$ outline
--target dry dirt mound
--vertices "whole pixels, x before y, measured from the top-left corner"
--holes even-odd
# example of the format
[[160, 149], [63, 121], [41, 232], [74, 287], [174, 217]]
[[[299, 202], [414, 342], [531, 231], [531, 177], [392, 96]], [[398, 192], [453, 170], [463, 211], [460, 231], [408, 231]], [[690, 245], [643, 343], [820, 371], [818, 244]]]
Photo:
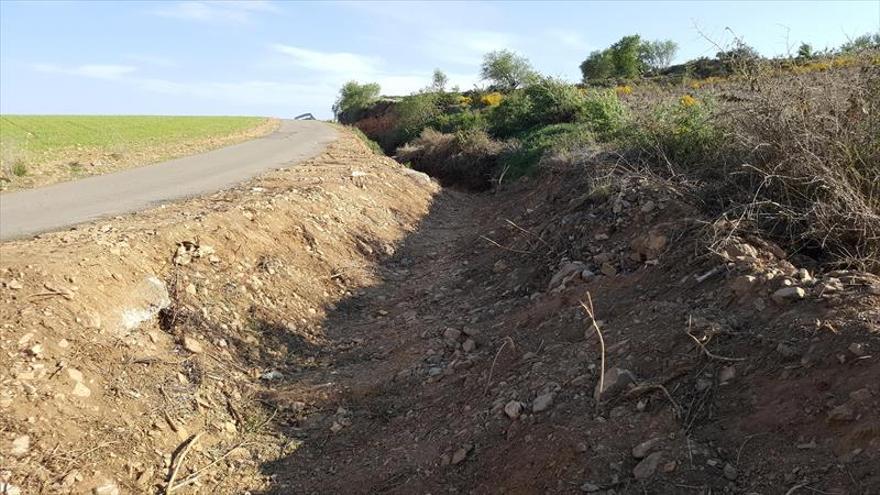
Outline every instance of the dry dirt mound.
[[[3, 245], [2, 363], [2, 480], [29, 492], [126, 492], [251, 493], [873, 493], [880, 489], [880, 361], [880, 280], [868, 273], [822, 273], [804, 257], [790, 257], [769, 243], [714, 231], [672, 184], [624, 176], [596, 188], [580, 169], [524, 182], [493, 195], [441, 191], [346, 139], [310, 165], [272, 175], [256, 185], [87, 230]], [[580, 302], [592, 303], [594, 320]]]

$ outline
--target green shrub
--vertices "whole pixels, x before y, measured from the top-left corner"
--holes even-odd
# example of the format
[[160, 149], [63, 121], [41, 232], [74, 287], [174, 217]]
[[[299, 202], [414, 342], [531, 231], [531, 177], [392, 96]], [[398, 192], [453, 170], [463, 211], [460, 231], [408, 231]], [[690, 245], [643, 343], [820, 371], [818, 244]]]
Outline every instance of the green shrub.
[[634, 121], [627, 131], [622, 133], [623, 147], [630, 149], [635, 149], [644, 156], [648, 156], [651, 161], [673, 167], [674, 171], [685, 171], [694, 166], [715, 162], [722, 151], [724, 140], [724, 133], [713, 119], [712, 101], [699, 101], [686, 94], [678, 102], [665, 102], [659, 105], [640, 119]]
[[491, 134], [497, 137], [507, 137], [524, 132], [534, 125], [532, 117], [533, 105], [531, 99], [522, 91], [515, 91], [504, 98], [500, 104], [496, 107], [492, 108], [488, 116], [489, 127]]
[[563, 123], [572, 123], [582, 120], [584, 115], [586, 100], [583, 93], [576, 87], [564, 81], [549, 77], [545, 77], [524, 89], [525, 95], [531, 100], [532, 110], [531, 115], [532, 125], [547, 125]]
[[484, 130], [488, 128], [487, 118], [483, 112], [467, 110], [451, 113], [443, 113], [437, 116], [431, 124], [431, 127], [441, 132], [448, 133], [453, 133], [461, 131]]
[[623, 128], [627, 120], [628, 113], [614, 90], [597, 90], [593, 89], [586, 93], [582, 110], [582, 119], [590, 128], [594, 132], [600, 135], [605, 139], [609, 139]]
[[579, 150], [591, 145], [595, 142], [594, 135], [587, 124], [579, 124], [568, 123], [564, 124], [557, 124], [536, 128], [522, 135], [518, 141], [518, 145], [512, 147], [502, 156], [501, 165], [506, 170], [505, 177], [513, 179], [532, 173], [543, 156], [548, 153], [566, 153]]
[[27, 166], [24, 161], [19, 160], [14, 163], [12, 168], [12, 172], [15, 176], [20, 177], [27, 175], [28, 171]]
[[421, 92], [403, 98], [395, 108], [398, 117], [396, 135], [398, 144], [405, 143], [419, 136], [442, 112], [442, 94], [434, 92]]
[[375, 141], [371, 139], [360, 129], [352, 126], [348, 128], [365, 144], [376, 154], [381, 155], [385, 155], [384, 151], [379, 144]]

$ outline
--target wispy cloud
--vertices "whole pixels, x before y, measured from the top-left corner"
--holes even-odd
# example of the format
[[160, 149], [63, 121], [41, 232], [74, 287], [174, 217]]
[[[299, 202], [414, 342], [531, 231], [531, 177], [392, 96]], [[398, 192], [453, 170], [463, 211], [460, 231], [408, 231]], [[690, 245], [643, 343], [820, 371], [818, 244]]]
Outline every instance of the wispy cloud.
[[267, 0], [229, 0], [221, 1], [199, 0], [188, 0], [172, 3], [153, 11], [154, 14], [165, 17], [201, 22], [226, 23], [250, 23], [256, 14], [277, 12], [277, 7]]
[[516, 49], [518, 42], [518, 38], [512, 34], [501, 32], [485, 30], [438, 30], [427, 34], [426, 41], [423, 48], [430, 56], [438, 60], [467, 65], [475, 65], [479, 64], [484, 54], [491, 51], [503, 49]]
[[547, 38], [561, 47], [577, 51], [587, 52], [595, 48], [594, 46], [587, 42], [581, 34], [575, 31], [560, 29], [551, 29], [545, 32]]
[[378, 72], [381, 61], [379, 58], [344, 52], [325, 52], [313, 50], [282, 44], [272, 44], [271, 49], [278, 53], [286, 56], [295, 65], [315, 71], [327, 73], [366, 74]]
[[148, 54], [131, 53], [124, 56], [125, 59], [135, 62], [158, 67], [178, 67], [179, 63], [172, 58]]
[[66, 74], [101, 79], [115, 80], [123, 77], [138, 70], [135, 66], [107, 64], [89, 64], [70, 67], [61, 66], [53, 64], [34, 64], [33, 68], [41, 72]]

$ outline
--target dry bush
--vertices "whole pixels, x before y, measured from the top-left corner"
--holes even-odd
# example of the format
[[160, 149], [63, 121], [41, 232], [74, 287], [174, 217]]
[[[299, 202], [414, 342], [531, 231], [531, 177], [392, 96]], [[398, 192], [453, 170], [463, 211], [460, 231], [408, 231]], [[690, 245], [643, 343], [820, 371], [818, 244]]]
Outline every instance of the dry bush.
[[489, 189], [498, 172], [500, 158], [509, 146], [504, 143], [493, 140], [482, 130], [465, 131], [452, 134], [444, 134], [429, 128], [422, 131], [420, 136], [397, 150], [396, 159], [403, 163], [409, 163], [416, 169], [427, 173], [437, 178], [446, 185], [455, 185], [477, 190]]
[[880, 113], [880, 67], [868, 64], [859, 69], [761, 80], [752, 101], [730, 115], [730, 126], [743, 154], [740, 173], [733, 177], [740, 197], [731, 199], [748, 200], [730, 209], [729, 213], [750, 222], [796, 249], [839, 263], [874, 270], [880, 269]]

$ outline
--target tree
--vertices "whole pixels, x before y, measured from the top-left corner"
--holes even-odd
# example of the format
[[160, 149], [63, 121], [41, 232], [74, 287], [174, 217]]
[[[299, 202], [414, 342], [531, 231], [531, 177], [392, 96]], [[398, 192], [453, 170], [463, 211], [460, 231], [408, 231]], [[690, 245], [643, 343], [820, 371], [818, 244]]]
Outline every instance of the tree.
[[876, 49], [880, 48], [880, 33], [873, 34], [864, 34], [848, 41], [841, 46], [840, 51], [844, 53], [851, 53], [860, 52], [865, 50]]
[[332, 108], [334, 115], [340, 122], [347, 123], [356, 121], [364, 110], [377, 100], [381, 89], [378, 83], [372, 83], [360, 84], [355, 81], [349, 81], [342, 86], [338, 97]]
[[614, 75], [614, 65], [608, 50], [600, 51], [597, 50], [590, 53], [587, 59], [581, 63], [580, 68], [584, 82], [591, 80], [598, 80], [610, 78]]
[[484, 56], [481, 68], [481, 78], [490, 82], [499, 89], [509, 91], [525, 84], [535, 76], [535, 72], [526, 58], [509, 50], [499, 50], [488, 53]]
[[672, 40], [656, 40], [654, 41], [643, 41], [640, 50], [640, 59], [644, 65], [656, 71], [668, 67], [676, 55], [679, 46]]
[[812, 46], [808, 43], [802, 42], [798, 48], [797, 57], [799, 59], [806, 59], [806, 60], [814, 58], [814, 54]]
[[642, 67], [642, 63], [640, 57], [641, 39], [639, 35], [625, 36], [609, 48], [611, 58], [614, 68], [615, 76], [625, 78], [633, 78], [640, 75]]
[[438, 68], [434, 70], [432, 78], [432, 84], [431, 86], [434, 91], [441, 92], [445, 91], [446, 84], [448, 83], [448, 78], [444, 72]]

